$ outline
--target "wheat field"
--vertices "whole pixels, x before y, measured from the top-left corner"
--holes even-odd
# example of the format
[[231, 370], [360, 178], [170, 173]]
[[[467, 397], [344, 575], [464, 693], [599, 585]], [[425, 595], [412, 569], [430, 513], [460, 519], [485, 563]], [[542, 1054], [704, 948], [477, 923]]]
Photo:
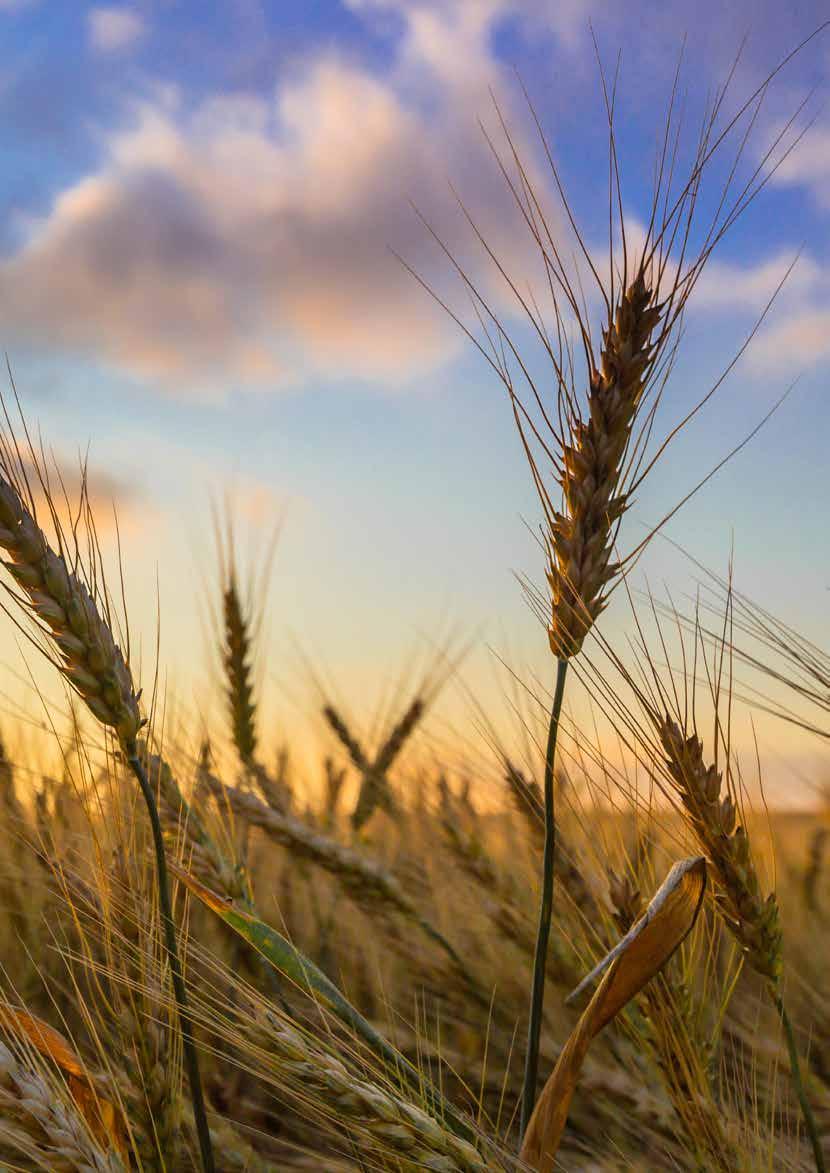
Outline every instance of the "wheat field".
[[[489, 266], [485, 283], [469, 271], [466, 250], [415, 209], [424, 240], [441, 255], [447, 286], [423, 275], [418, 255], [400, 255], [420, 295], [437, 300], [504, 395], [505, 429], [517, 430], [538, 501], [538, 565], [520, 583], [548, 661], [542, 679], [505, 663], [504, 711], [494, 720], [465, 681], [469, 728], [448, 734], [440, 704], [464, 675], [464, 637], [438, 638], [373, 716], [359, 691], [325, 684], [331, 665], [305, 662], [315, 732], [310, 749], [263, 702], [270, 576], [290, 574], [267, 539], [244, 561], [232, 505], [214, 509], [208, 620], [217, 702], [204, 720], [191, 720], [130, 640], [129, 595], [102, 551], [85, 465], [72, 500], [38, 436], [25, 388], [5, 394], [0, 451], [0, 535], [5, 615], [28, 657], [63, 687], [63, 701], [42, 699], [48, 735], [35, 746], [10, 712], [0, 726], [0, 1169], [57, 1171], [496, 1170], [824, 1171], [830, 1153], [830, 791], [814, 776], [811, 810], [768, 809], [757, 779], [764, 771], [733, 733], [753, 718], [798, 728], [820, 745], [829, 736], [830, 653], [800, 634], [798, 615], [773, 614], [727, 570], [707, 570], [689, 554], [689, 605], [637, 579], [640, 556], [665, 533], [683, 547], [683, 505], [776, 415], [755, 420], [725, 458], [701, 450], [694, 478], [645, 530], [629, 517], [644, 483], [698, 413], [718, 412], [719, 379], [681, 417], [663, 425], [663, 395], [683, 362], [683, 317], [712, 255], [764, 190], [799, 138], [798, 121], [785, 122], [756, 165], [743, 167], [760, 106], [790, 56], [734, 104], [729, 76], [691, 132], [673, 89], [659, 128], [647, 216], [628, 222], [612, 73], [599, 70], [608, 123], [608, 247], [603, 258], [580, 230], [578, 193], [567, 192], [533, 103], [525, 111], [558, 201], [552, 209], [501, 105], [494, 105], [501, 137], [486, 140], [536, 267], [519, 275], [459, 196], [460, 221]], [[613, 595], [617, 625], [605, 625]]]

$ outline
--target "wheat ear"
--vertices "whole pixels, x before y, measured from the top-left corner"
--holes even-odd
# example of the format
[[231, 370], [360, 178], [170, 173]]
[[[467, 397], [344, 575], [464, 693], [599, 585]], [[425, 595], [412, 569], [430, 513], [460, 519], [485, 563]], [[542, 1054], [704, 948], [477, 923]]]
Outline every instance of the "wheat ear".
[[378, 1080], [352, 1071], [324, 1042], [325, 1034], [313, 1038], [293, 1022], [258, 999], [247, 999], [228, 1010], [208, 1002], [199, 1008], [204, 1027], [238, 1049], [241, 1034], [259, 1060], [274, 1069], [272, 1078], [287, 1092], [297, 1094], [304, 1117], [312, 1111], [326, 1121], [334, 1121], [370, 1149], [369, 1166], [387, 1167], [409, 1171], [429, 1169], [441, 1173], [476, 1173], [505, 1168], [495, 1147], [470, 1127], [470, 1136], [487, 1149], [487, 1155], [478, 1152], [473, 1143], [455, 1134], [438, 1118]]
[[105, 1152], [94, 1139], [79, 1113], [66, 1103], [58, 1088], [52, 1086], [41, 1072], [26, 1065], [4, 1044], [0, 1042], [0, 1158], [13, 1161], [25, 1156], [37, 1163], [33, 1167], [51, 1170], [55, 1173], [125, 1173], [123, 1163], [116, 1151]]
[[705, 762], [702, 742], [696, 734], [687, 737], [676, 721], [667, 715], [658, 725], [659, 738], [665, 755], [666, 767], [700, 845], [712, 864], [717, 882], [716, 901], [719, 910], [744, 951], [749, 964], [765, 981], [783, 1028], [787, 1044], [793, 1083], [802, 1111], [817, 1170], [824, 1173], [825, 1163], [815, 1118], [802, 1081], [800, 1062], [791, 1023], [781, 993], [783, 963], [780, 913], [774, 891], [763, 897], [748, 835], [744, 827], [737, 824], [737, 806], [732, 793], [721, 794], [723, 775], [716, 766]]
[[635, 421], [657, 352], [652, 339], [662, 317], [654, 283], [641, 265], [634, 281], [624, 292], [606, 330], [597, 368], [590, 371], [587, 415], [574, 421], [568, 441], [563, 445], [560, 484], [564, 506], [550, 518], [548, 579], [551, 595], [550, 647], [556, 658], [567, 659], [579, 652], [586, 634], [606, 605], [606, 587], [619, 573], [619, 567], [613, 559], [615, 530], [629, 500], [622, 485], [624, 459], [631, 441]]
[[323, 715], [361, 775], [361, 783], [356, 804], [351, 816], [353, 829], [358, 830], [366, 824], [378, 806], [392, 810], [392, 797], [388, 779], [388, 772], [424, 715], [426, 703], [422, 697], [415, 697], [393, 727], [386, 740], [371, 761], [339, 712], [330, 703], [324, 706]]
[[311, 861], [337, 879], [347, 893], [360, 905], [378, 913], [395, 912], [417, 927], [445, 953], [467, 990], [484, 1006], [489, 1006], [489, 1001], [450, 942], [418, 910], [407, 896], [397, 880], [378, 863], [314, 830], [293, 816], [281, 813], [263, 803], [254, 795], [235, 788], [227, 787], [216, 777], [207, 773], [202, 782], [220, 803], [227, 803], [233, 811], [251, 825], [259, 827], [298, 858]]
[[209, 1173], [215, 1169], [207, 1126], [197, 1055], [187, 1012], [187, 999], [178, 952], [161, 827], [155, 797], [138, 754], [137, 737], [143, 724], [129, 666], [92, 594], [77, 572], [69, 568], [64, 553], [53, 550], [12, 480], [9, 448], [4, 444], [0, 461], [0, 547], [10, 556], [5, 565], [21, 589], [15, 600], [33, 617], [39, 630], [46, 633], [59, 654], [54, 662], [97, 719], [114, 732], [140, 786], [148, 811], [155, 845], [160, 907], [188, 1066], [195, 1117], [199, 1131], [204, 1169]]
[[25, 595], [32, 612], [51, 638], [59, 654], [58, 667], [98, 720], [114, 730], [121, 744], [129, 747], [134, 741], [141, 725], [138, 702], [126, 662], [88, 589], [77, 574], [69, 569], [63, 554], [54, 552], [13, 484], [0, 475], [0, 546], [9, 555], [5, 565]]
[[252, 644], [249, 620], [243, 610], [235, 574], [232, 569], [223, 593], [223, 641], [222, 657], [227, 679], [227, 695], [233, 741], [243, 765], [250, 766], [254, 759], [257, 746], [257, 735], [255, 723], [256, 710], [252, 678]]
[[388, 776], [388, 772], [425, 712], [425, 705], [421, 697], [415, 697], [394, 727], [378, 753], [370, 769], [364, 772], [356, 805], [351, 816], [352, 826], [357, 830], [367, 823], [375, 809], [379, 806], [391, 809], [392, 804]]

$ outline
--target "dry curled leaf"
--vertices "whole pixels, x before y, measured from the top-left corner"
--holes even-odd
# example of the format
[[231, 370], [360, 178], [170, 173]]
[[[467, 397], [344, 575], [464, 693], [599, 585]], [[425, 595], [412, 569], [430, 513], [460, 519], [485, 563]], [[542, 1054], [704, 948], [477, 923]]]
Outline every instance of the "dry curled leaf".
[[641, 918], [575, 990], [568, 1000], [573, 1001], [602, 973], [602, 980], [562, 1050], [555, 1068], [544, 1088], [528, 1125], [521, 1151], [522, 1160], [539, 1173], [553, 1173], [556, 1154], [580, 1071], [591, 1041], [662, 968], [692, 929], [701, 907], [706, 885], [706, 860], [702, 857], [676, 862]]

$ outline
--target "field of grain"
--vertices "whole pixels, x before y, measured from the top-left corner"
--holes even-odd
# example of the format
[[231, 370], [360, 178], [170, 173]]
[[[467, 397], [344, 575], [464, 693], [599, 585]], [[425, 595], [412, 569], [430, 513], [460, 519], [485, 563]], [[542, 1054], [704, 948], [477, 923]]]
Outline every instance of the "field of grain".
[[[417, 208], [424, 240], [441, 255], [448, 285], [423, 275], [417, 254], [400, 257], [424, 296], [440, 302], [505, 398], [505, 428], [518, 430], [539, 507], [538, 573], [520, 581], [548, 661], [542, 678], [505, 667], [504, 713], [488, 714], [465, 678], [469, 727], [450, 731], [439, 715], [443, 696], [462, 679], [466, 634], [437, 640], [374, 717], [358, 690], [326, 685], [331, 665], [307, 658], [315, 732], [310, 747], [262, 701], [270, 576], [289, 573], [268, 541], [243, 559], [232, 502], [214, 510], [208, 631], [220, 703], [201, 725], [188, 719], [144, 648], [139, 671], [129, 635], [129, 594], [102, 552], [85, 466], [73, 500], [38, 435], [24, 388], [6, 392], [0, 441], [0, 536], [5, 616], [32, 662], [66, 687], [63, 706], [44, 702], [37, 750], [10, 713], [0, 726], [0, 1169], [69, 1172], [310, 1170], [737, 1171], [825, 1170], [830, 1152], [830, 793], [822, 776], [808, 777], [804, 810], [765, 805], [764, 766], [733, 735], [757, 718], [824, 744], [830, 733], [830, 654], [800, 634], [798, 612], [774, 616], [726, 570], [708, 571], [690, 557], [687, 603], [637, 579], [639, 558], [667, 525], [682, 547], [682, 505], [776, 417], [749, 418], [742, 441], [726, 455], [701, 451], [698, 472], [645, 531], [628, 516], [646, 481], [699, 413], [718, 413], [720, 379], [665, 425], [659, 409], [682, 352], [684, 315], [712, 255], [798, 142], [799, 122], [783, 122], [756, 166], [743, 166], [759, 111], [779, 68], [735, 103], [726, 78], [694, 132], [684, 123], [676, 85], [657, 135], [648, 216], [631, 224], [617, 142], [614, 75], [600, 66], [608, 142], [608, 247], [602, 259], [580, 230], [578, 193], [567, 192], [533, 104], [524, 113], [548, 173], [547, 195], [497, 102], [501, 138], [486, 141], [537, 267], [519, 279], [459, 196], [459, 219], [490, 268], [486, 282]], [[611, 632], [605, 614], [612, 595], [625, 602]], [[727, 373], [748, 343], [737, 338]]]

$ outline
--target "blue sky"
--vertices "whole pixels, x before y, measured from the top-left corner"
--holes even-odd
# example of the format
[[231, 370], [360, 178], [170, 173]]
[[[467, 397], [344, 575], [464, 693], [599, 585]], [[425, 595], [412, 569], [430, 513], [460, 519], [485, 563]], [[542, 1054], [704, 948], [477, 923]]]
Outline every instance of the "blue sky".
[[[517, 68], [542, 118], [587, 240], [601, 242], [607, 201], [607, 139], [590, 19], [606, 66], [621, 52], [618, 122], [626, 212], [639, 219], [682, 37], [689, 131], [747, 35], [734, 86], [735, 101], [750, 94], [781, 56], [821, 24], [821, 3], [699, 3], [690, 24], [687, 4], [536, 3], [531, 0], [352, 0], [348, 2], [84, 5], [53, 0], [0, 0], [0, 333], [26, 407], [64, 465], [89, 446], [92, 475], [117, 502], [123, 529], [132, 627], [152, 648], [158, 580], [165, 665], [186, 706], [200, 704], [201, 631], [191, 588], [210, 559], [210, 498], [231, 487], [243, 528], [265, 532], [274, 517], [286, 515], [270, 599], [271, 688], [277, 720], [288, 720], [297, 674], [294, 640], [356, 697], [376, 695], [418, 637], [450, 621], [481, 639], [468, 671], [496, 706], [486, 645], [507, 642], [542, 676], [548, 671], [543, 636], [522, 600], [512, 572], [543, 573], [529, 525], [540, 516], [503, 390], [483, 362], [392, 256], [397, 250], [464, 308], [464, 299], [409, 205], [414, 200], [485, 284], [493, 276], [468, 237], [448, 184], [472, 207], [492, 241], [518, 268], [531, 256], [477, 122], [494, 122], [488, 89], [493, 88], [541, 185], [552, 191], [514, 75]], [[825, 276], [830, 220], [829, 33], [824, 33], [775, 80], [760, 113], [747, 162], [815, 86], [804, 117], [816, 119], [798, 148], [718, 250], [690, 306], [682, 356], [665, 402], [664, 427], [680, 416], [727, 363], [799, 248], [802, 258], [755, 342], [711, 406], [678, 442], [639, 495], [628, 520], [631, 536], [657, 519], [753, 425], [796, 375], [799, 386], [765, 431], [686, 508], [670, 534], [721, 570], [734, 543], [738, 584], [784, 615], [797, 603], [799, 626], [827, 647], [830, 562], [820, 504], [827, 496], [826, 443], [830, 413], [823, 373], [830, 351], [830, 280]], [[683, 591], [688, 571], [658, 543], [642, 566], [652, 581]], [[623, 601], [605, 618], [609, 632], [624, 637], [628, 617]], [[816, 752], [776, 730], [770, 741], [795, 756]]]

